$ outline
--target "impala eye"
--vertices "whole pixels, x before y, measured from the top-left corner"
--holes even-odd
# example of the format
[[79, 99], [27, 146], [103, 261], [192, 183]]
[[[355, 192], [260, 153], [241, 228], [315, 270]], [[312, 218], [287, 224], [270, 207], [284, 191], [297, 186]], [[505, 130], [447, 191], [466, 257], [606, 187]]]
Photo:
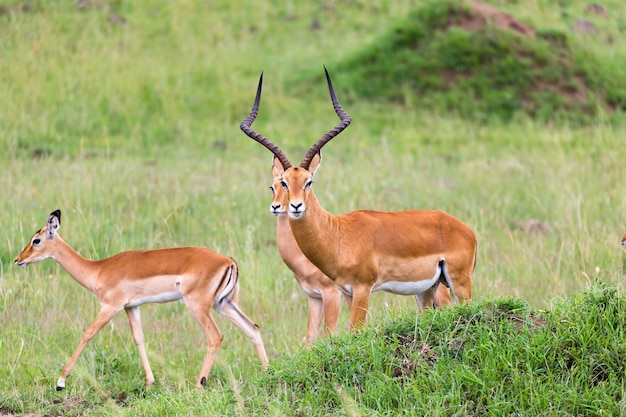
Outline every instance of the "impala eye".
[[275, 193], [275, 189], [273, 185], [271, 186], [269, 186], [269, 188], [273, 194]]
[[38, 238], [34, 239], [33, 239], [32, 243], [33, 245], [37, 245], [40, 244], [41, 240]]
[[280, 182], [282, 183], [281, 184], [284, 189], [288, 189], [288, 185], [284, 180]]
[[312, 185], [313, 181], [311, 180], [310, 180], [306, 182], [304, 188], [310, 188]]

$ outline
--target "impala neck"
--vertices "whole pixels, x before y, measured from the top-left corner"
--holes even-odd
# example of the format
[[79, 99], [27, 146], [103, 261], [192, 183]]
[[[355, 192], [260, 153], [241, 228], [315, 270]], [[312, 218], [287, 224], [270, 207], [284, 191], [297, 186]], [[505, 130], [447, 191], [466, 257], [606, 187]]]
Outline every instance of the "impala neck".
[[77, 282], [90, 291], [94, 292], [96, 288], [96, 281], [97, 277], [95, 264], [97, 262], [89, 260], [83, 257], [71, 247], [58, 235], [55, 236], [56, 246], [54, 255], [52, 258], [64, 268]]
[[314, 193], [311, 193], [306, 204], [306, 211], [302, 217], [298, 219], [293, 219], [289, 216], [289, 225], [294, 236], [301, 250], [312, 263], [325, 274], [329, 276], [335, 276], [335, 271], [339, 253], [339, 246], [341, 239], [341, 231], [336, 217], [322, 208]]
[[276, 236], [278, 249], [283, 259], [290, 257], [288, 255], [291, 251], [294, 244], [297, 245], [290, 228], [288, 216], [287, 214], [282, 214], [277, 217], [277, 231]]

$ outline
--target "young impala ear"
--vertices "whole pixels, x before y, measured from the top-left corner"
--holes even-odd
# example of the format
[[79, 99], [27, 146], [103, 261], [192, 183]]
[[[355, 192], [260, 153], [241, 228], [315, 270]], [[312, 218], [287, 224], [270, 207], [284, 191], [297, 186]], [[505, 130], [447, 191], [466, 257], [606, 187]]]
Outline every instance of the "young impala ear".
[[283, 174], [285, 170], [282, 164], [279, 159], [275, 156], [273, 156], [273, 159], [272, 172], [275, 180], [282, 177], [282, 173]]
[[314, 155], [312, 159], [308, 169], [312, 176], [314, 176], [321, 163], [322, 160], [321, 151]]
[[61, 223], [61, 211], [57, 209], [50, 214], [47, 221], [47, 226], [48, 238], [53, 239], [55, 235], [58, 228], [60, 227]]

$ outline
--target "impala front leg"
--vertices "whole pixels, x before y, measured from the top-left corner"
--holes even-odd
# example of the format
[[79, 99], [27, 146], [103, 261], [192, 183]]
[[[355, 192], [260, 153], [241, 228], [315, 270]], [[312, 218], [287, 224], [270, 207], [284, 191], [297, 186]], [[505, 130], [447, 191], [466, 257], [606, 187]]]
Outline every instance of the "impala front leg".
[[308, 296], [309, 311], [308, 316], [307, 337], [306, 341], [306, 345], [309, 346], [318, 338], [322, 322], [322, 318], [324, 313], [324, 308], [323, 299]]
[[77, 360], [88, 343], [102, 328], [105, 324], [109, 322], [112, 318], [119, 310], [119, 309], [107, 306], [104, 306], [96, 318], [92, 323], [85, 331], [78, 347], [64, 368], [57, 382], [56, 389], [58, 391], [65, 389], [65, 382]]
[[350, 330], [352, 331], [359, 330], [366, 322], [367, 314], [371, 292], [371, 286], [357, 286], [359, 287], [353, 288], [352, 295], [350, 322]]
[[129, 321], [132, 333], [139, 352], [142, 363], [145, 372], [146, 386], [147, 390], [155, 381], [148, 359], [145, 347], [144, 338], [140, 316], [139, 307], [134, 307], [132, 308], [125, 308]]
[[338, 324], [341, 301], [341, 293], [334, 287], [330, 287], [332, 288], [327, 289], [322, 292], [323, 303], [324, 309], [324, 316], [325, 322], [327, 329], [327, 333], [332, 334], [335, 332]]

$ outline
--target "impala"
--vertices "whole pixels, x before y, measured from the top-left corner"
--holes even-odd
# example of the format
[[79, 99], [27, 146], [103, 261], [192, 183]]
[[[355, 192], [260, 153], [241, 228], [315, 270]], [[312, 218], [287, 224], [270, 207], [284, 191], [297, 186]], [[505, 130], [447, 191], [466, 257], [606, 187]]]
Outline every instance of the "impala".
[[624, 234], [623, 238], [622, 236], [621, 245], [622, 247], [626, 248], [626, 234]]
[[476, 261], [477, 241], [471, 227], [443, 211], [415, 210], [388, 212], [360, 210], [336, 216], [323, 209], [312, 190], [313, 178], [321, 162], [321, 148], [350, 124], [351, 119], [338, 102], [328, 72], [325, 68], [327, 82], [334, 109], [341, 121], [323, 136], [311, 147], [298, 167], [294, 167], [283, 152], [267, 138], [250, 128], [258, 113], [262, 86], [262, 73], [260, 78], [255, 100], [250, 115], [239, 125], [244, 133], [264, 146], [274, 154], [274, 167], [281, 178], [281, 187], [287, 192], [289, 224], [294, 237], [300, 249], [310, 261], [335, 282], [342, 292], [352, 297], [350, 320], [351, 329], [356, 329], [365, 323], [371, 292], [381, 290], [404, 295], [415, 295], [420, 310], [437, 305], [436, 294], [440, 283], [449, 288], [455, 301], [471, 299], [472, 276]]
[[185, 303], [204, 331], [208, 344], [208, 350], [195, 387], [205, 386], [215, 357], [222, 343], [223, 337], [211, 314], [211, 308], [225, 316], [242, 330], [252, 342], [260, 359], [263, 368], [268, 368], [268, 361], [258, 326], [243, 313], [237, 304], [239, 288], [237, 263], [232, 259], [202, 247], [178, 247], [149, 250], [126, 251], [105, 259], [95, 261], [84, 258], [68, 245], [57, 233], [61, 223], [61, 210], [56, 210], [49, 215], [46, 225], [34, 234], [29, 243], [15, 259], [16, 266], [24, 266], [48, 258], [55, 260], [81, 285], [95, 294], [101, 305], [101, 309], [95, 320], [87, 328], [77, 349], [63, 369], [56, 386], [57, 391], [64, 389], [66, 380], [77, 360], [88, 343], [120, 310], [124, 309], [129, 319], [130, 327], [140, 355], [145, 374], [146, 388], [150, 387], [154, 381], [144, 344], [144, 339], [139, 309], [144, 303], [161, 303], [180, 300]]
[[[273, 193], [273, 199], [270, 205], [270, 212], [277, 217], [277, 244], [280, 255], [286, 265], [293, 273], [299, 285], [308, 296], [309, 304], [309, 311], [307, 337], [307, 346], [318, 338], [323, 315], [328, 332], [333, 335], [337, 327], [340, 303], [340, 292], [334, 282], [309, 261], [300, 249], [290, 229], [287, 212], [288, 202], [286, 190], [282, 186], [282, 178], [281, 171], [274, 163], [272, 170], [275, 179], [270, 187]], [[436, 296], [436, 305], [450, 305], [450, 294], [447, 287], [439, 286]], [[343, 295], [350, 307], [352, 299], [348, 294]]]
[[[308, 297], [309, 308], [306, 344], [310, 345], [318, 338], [323, 319], [328, 333], [333, 334], [337, 328], [341, 299], [341, 293], [334, 282], [309, 261], [299, 248], [290, 229], [286, 208], [288, 203], [287, 194], [281, 185], [281, 174], [273, 167], [274, 177], [274, 182], [270, 188], [273, 193], [273, 199], [270, 208], [271, 213], [277, 217], [277, 230], [276, 237], [279, 253], [284, 262], [293, 273], [296, 280]], [[346, 296], [347, 304], [351, 305], [351, 298]]]

